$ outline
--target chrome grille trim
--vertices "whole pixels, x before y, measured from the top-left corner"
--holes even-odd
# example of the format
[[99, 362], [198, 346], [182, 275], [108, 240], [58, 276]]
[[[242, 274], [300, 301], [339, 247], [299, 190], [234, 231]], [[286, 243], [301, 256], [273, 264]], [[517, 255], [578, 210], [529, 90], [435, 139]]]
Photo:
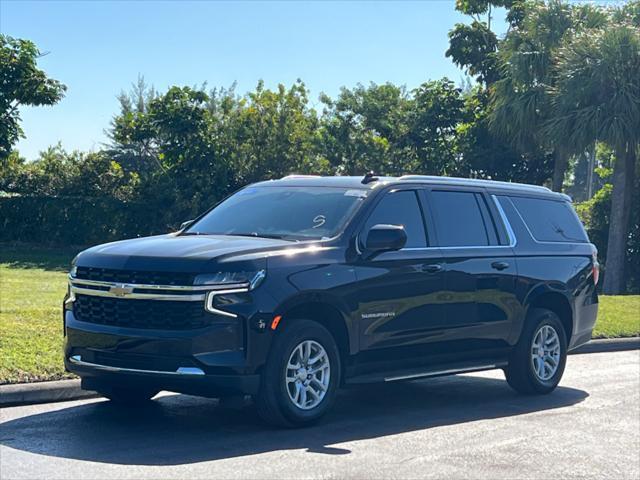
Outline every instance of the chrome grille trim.
[[[215, 292], [210, 298], [217, 294], [246, 292], [250, 290], [250, 283], [246, 283], [222, 285], [199, 285], [187, 286], [144, 284], [121, 283], [81, 279], [69, 276], [70, 293], [124, 299], [140, 299], [165, 301], [204, 301], [209, 292]], [[127, 289], [131, 292], [122, 293], [122, 289]], [[150, 289], [155, 292], [143, 292]], [[109, 291], [113, 289], [119, 292]]]
[[69, 276], [68, 278], [72, 285], [82, 285], [108, 287], [115, 286], [122, 286], [145, 290], [162, 290], [185, 291], [207, 291], [220, 289], [243, 288], [249, 287], [249, 283], [214, 285], [169, 285], [147, 284], [125, 283], [101, 281], [76, 278]]
[[78, 294], [114, 298], [126, 300], [133, 299], [138, 299], [166, 301], [204, 301], [205, 297], [205, 293], [189, 295], [154, 293], [137, 293], [133, 292], [123, 296], [110, 292], [107, 290], [99, 290], [77, 287], [72, 284], [71, 287], [71, 292], [77, 295]]

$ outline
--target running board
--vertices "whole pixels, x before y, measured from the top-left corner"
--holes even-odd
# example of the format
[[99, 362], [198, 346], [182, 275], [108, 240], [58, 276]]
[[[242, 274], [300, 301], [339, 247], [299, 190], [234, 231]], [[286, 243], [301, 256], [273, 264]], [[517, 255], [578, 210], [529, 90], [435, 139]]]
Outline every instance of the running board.
[[346, 384], [360, 384], [409, 380], [450, 375], [464, 373], [469, 373], [497, 369], [505, 367], [509, 363], [503, 359], [498, 361], [488, 361], [480, 363], [461, 362], [429, 368], [422, 367], [410, 369], [376, 373], [362, 375], [346, 379]]

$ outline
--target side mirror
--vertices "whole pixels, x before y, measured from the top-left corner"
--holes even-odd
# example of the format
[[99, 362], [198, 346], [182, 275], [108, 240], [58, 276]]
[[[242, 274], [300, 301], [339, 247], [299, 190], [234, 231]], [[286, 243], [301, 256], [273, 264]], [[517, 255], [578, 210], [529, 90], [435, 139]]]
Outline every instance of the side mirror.
[[376, 253], [386, 251], [398, 250], [404, 247], [407, 241], [407, 237], [403, 226], [399, 225], [376, 224], [368, 231], [365, 243], [365, 249], [372, 253]]
[[184, 230], [190, 226], [190, 225], [194, 223], [194, 220], [189, 220], [182, 223], [181, 223], [179, 231], [180, 229], [180, 231]]

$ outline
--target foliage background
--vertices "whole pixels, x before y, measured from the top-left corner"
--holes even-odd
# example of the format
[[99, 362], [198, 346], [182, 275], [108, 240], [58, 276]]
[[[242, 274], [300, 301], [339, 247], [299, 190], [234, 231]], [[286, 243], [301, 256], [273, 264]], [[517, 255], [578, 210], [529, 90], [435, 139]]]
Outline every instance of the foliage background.
[[[107, 128], [109, 143], [95, 152], [69, 152], [61, 145], [53, 146], [28, 161], [11, 147], [21, 134], [18, 106], [52, 104], [62, 99], [66, 87], [37, 69], [38, 49], [30, 42], [1, 36], [0, 161], [0, 241], [66, 245], [86, 245], [171, 231], [245, 184], [291, 174], [362, 175], [368, 171], [390, 175], [410, 173], [484, 178], [544, 185], [570, 193], [579, 203], [577, 209], [599, 254], [605, 277], [611, 238], [621, 245], [608, 275], [621, 274], [625, 292], [640, 292], [640, 185], [632, 167], [639, 161], [640, 118], [640, 1], [610, 7], [537, 0], [456, 0], [456, 8], [470, 19], [450, 30], [447, 56], [470, 76], [459, 85], [446, 78], [426, 82], [412, 90], [391, 83], [345, 86], [335, 98], [322, 94], [317, 104], [301, 80], [269, 90], [261, 81], [254, 90], [241, 94], [231, 87], [174, 86], [160, 93], [141, 78], [118, 96], [120, 108]], [[509, 30], [499, 39], [490, 26], [497, 7], [505, 9]], [[621, 165], [627, 165], [626, 190], [613, 186]], [[588, 183], [595, 193], [590, 199]]]

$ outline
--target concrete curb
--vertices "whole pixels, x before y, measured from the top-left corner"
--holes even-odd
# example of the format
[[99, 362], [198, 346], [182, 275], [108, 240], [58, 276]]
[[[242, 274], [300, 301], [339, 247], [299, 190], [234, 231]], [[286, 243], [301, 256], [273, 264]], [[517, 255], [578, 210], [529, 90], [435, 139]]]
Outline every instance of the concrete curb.
[[0, 407], [67, 401], [80, 399], [93, 398], [99, 396], [96, 392], [87, 391], [80, 389], [80, 379], [52, 381], [20, 384], [0, 385]]
[[[97, 397], [101, 396], [95, 392], [81, 390], [79, 379], [7, 385], [0, 385], [0, 407], [4, 407], [42, 403], [60, 402]], [[593, 340], [577, 349], [570, 352], [570, 354], [580, 354], [636, 350], [640, 349], [640, 336], [630, 338], [604, 339]]]
[[570, 352], [570, 354], [576, 354], [597, 353], [610, 352], [640, 349], [640, 337], [630, 337], [628, 338], [598, 339], [592, 340], [586, 344]]

